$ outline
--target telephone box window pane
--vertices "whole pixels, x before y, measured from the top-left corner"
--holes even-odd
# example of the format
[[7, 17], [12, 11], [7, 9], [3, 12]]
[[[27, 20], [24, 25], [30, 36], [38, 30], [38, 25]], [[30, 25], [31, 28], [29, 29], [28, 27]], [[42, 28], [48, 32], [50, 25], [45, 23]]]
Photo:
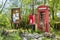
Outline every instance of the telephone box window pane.
[[44, 26], [45, 14], [44, 12], [40, 12], [40, 23], [41, 27], [45, 27]]

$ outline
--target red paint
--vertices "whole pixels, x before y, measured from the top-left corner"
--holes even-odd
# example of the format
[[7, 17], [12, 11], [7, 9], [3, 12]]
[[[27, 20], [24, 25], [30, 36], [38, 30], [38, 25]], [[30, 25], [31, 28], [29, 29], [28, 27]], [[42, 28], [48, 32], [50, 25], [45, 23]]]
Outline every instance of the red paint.
[[30, 24], [33, 25], [35, 24], [35, 15], [30, 15]]
[[49, 32], [50, 27], [49, 20], [49, 7], [47, 6], [39, 6], [38, 9], [38, 28], [41, 29], [41, 19], [42, 21], [41, 16], [41, 11], [43, 15], [44, 12], [45, 14], [44, 13], [45, 17], [44, 15], [44, 21], [43, 21], [45, 29], [45, 32]]

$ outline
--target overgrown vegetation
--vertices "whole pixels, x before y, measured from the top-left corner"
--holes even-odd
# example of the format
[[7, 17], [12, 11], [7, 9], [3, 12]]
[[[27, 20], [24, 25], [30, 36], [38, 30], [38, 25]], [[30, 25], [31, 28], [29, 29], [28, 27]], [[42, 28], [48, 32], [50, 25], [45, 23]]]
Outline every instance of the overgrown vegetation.
[[[28, 32], [32, 33], [31, 25], [29, 23], [29, 16], [32, 12], [32, 0], [5, 0], [7, 1], [4, 0], [6, 2], [4, 2], [1, 0], [0, 1], [1, 1], [0, 4], [0, 10], [1, 8], [0, 13], [0, 40], [22, 40], [20, 36], [19, 35], [20, 30], [22, 30], [23, 33], [25, 29], [27, 31], [28, 28]], [[60, 13], [60, 0], [34, 0], [34, 13], [37, 14], [38, 13], [37, 8], [38, 6], [43, 5], [45, 4], [43, 2], [45, 1], [47, 6], [51, 7], [50, 8], [50, 18], [51, 30], [49, 31], [52, 31], [56, 33], [58, 35], [60, 35], [60, 31], [55, 30], [54, 26], [56, 22], [60, 22], [60, 14], [58, 17], [57, 13]], [[8, 36], [3, 36], [5, 35], [1, 36], [3, 29], [1, 28], [8, 29], [12, 29], [11, 24], [11, 9], [13, 8], [17, 8], [15, 7], [19, 7], [21, 11], [21, 20], [20, 24], [21, 28], [19, 31], [10, 33]], [[34, 31], [37, 33], [42, 33], [44, 32], [40, 32], [40, 30]]]

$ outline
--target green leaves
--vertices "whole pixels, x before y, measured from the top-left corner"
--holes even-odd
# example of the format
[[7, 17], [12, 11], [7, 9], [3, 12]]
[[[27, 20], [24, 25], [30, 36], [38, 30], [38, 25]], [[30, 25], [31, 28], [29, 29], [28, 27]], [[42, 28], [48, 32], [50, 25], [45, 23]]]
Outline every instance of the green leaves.
[[31, 0], [22, 0], [22, 3], [27, 5], [31, 3], [33, 1]]
[[9, 27], [10, 25], [10, 21], [6, 15], [2, 14], [0, 14], [0, 26]]

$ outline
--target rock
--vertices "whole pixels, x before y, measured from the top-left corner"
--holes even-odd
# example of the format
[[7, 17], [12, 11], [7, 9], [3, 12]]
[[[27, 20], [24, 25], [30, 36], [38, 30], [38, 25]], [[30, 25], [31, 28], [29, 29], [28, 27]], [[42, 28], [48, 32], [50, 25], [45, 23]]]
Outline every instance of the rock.
[[26, 31], [23, 35], [23, 36], [26, 40], [30, 40], [30, 35], [32, 35], [27, 32]]
[[44, 37], [50, 37], [50, 34], [46, 32], [44, 33]]
[[33, 37], [37, 39], [42, 37], [43, 36], [38, 34]]
[[43, 37], [44, 39], [43, 35], [36, 33], [31, 34], [27, 32], [23, 33], [23, 39], [26, 40], [31, 40], [29, 39], [36, 40], [42, 40]]
[[35, 33], [37, 34], [34, 34], [34, 38], [38, 39], [40, 37], [39, 34]]
[[60, 37], [56, 37], [57, 40], [60, 40]]
[[37, 39], [30, 39], [33, 40], [39, 40]]
[[0, 34], [3, 35], [7, 36], [9, 33], [8, 31], [2, 30], [4, 31]]
[[23, 33], [21, 32], [19, 32], [19, 35], [22, 39], [23, 37]]
[[55, 34], [53, 32], [51, 35], [50, 33], [50, 38], [55, 38]]
[[23, 39], [23, 40], [27, 40], [24, 36]]
[[42, 38], [37, 39], [40, 40], [42, 40]]
[[24, 34], [25, 37], [29, 36], [29, 34], [30, 33], [26, 32]]
[[43, 37], [38, 38], [38, 40], [42, 40], [46, 37], [41, 36]]

